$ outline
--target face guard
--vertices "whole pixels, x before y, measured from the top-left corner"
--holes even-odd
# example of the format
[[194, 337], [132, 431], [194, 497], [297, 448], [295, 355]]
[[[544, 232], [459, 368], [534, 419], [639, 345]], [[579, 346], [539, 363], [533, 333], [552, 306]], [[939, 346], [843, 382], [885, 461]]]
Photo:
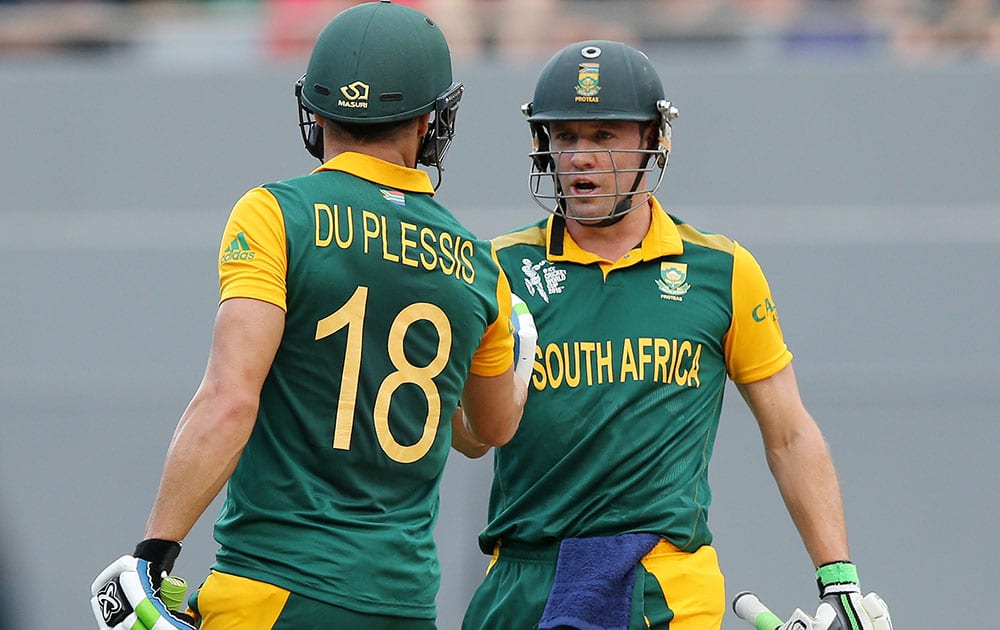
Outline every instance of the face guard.
[[[554, 55], [543, 68], [535, 87], [533, 101], [521, 107], [530, 125], [533, 144], [528, 188], [536, 202], [546, 211], [567, 217], [567, 201], [579, 198], [618, 198], [608, 216], [590, 219], [573, 218], [594, 226], [612, 225], [648, 199], [658, 188], [662, 181], [671, 148], [671, 122], [679, 112], [666, 98], [658, 74], [644, 53], [622, 43], [604, 40], [590, 40], [569, 45]], [[640, 124], [643, 139], [649, 136], [648, 145], [626, 150], [607, 149], [612, 166], [610, 170], [590, 171], [593, 175], [615, 175], [615, 188], [613, 192], [577, 195], [564, 191], [559, 181], [560, 157], [577, 153], [601, 154], [601, 150], [552, 151], [548, 126], [557, 121], [631, 121]], [[618, 174], [634, 174], [631, 184], [625, 187], [618, 180]], [[585, 175], [589, 172], [574, 171], [573, 175]], [[648, 133], [651, 125], [656, 133]], [[641, 166], [624, 166], [637, 163]]]
[[[656, 107], [660, 114], [658, 137], [649, 149], [595, 149], [551, 151], [549, 133], [546, 123], [536, 122], [530, 123], [534, 150], [529, 153], [531, 160], [531, 169], [529, 173], [529, 189], [535, 202], [546, 211], [559, 216], [567, 217], [567, 200], [582, 199], [619, 198], [608, 216], [591, 218], [571, 217], [579, 222], [599, 225], [615, 223], [626, 214], [647, 201], [647, 196], [653, 195], [662, 182], [669, 159], [672, 130], [670, 121], [678, 116], [678, 110], [668, 100], [657, 100]], [[600, 175], [613, 174], [615, 183], [615, 191], [606, 193], [574, 194], [565, 192], [558, 178], [569, 173], [561, 173], [558, 168], [562, 157], [577, 154], [593, 154], [606, 152], [612, 165], [610, 169], [574, 171], [574, 175]], [[619, 188], [619, 174], [635, 174], [628, 189]], [[617, 166], [622, 162], [635, 163], [629, 156], [638, 156], [640, 166], [629, 168]], [[522, 113], [531, 118], [532, 103], [522, 105]], [[645, 177], [645, 185], [640, 188]]]
[[305, 147], [310, 154], [321, 161], [324, 159], [323, 140], [322, 129], [318, 126], [313, 112], [308, 109], [303, 105], [302, 98], [303, 83], [305, 79], [305, 75], [303, 75], [295, 82], [294, 91], [298, 106], [299, 129]]
[[459, 104], [465, 90], [461, 83], [453, 83], [448, 90], [436, 99], [432, 117], [429, 122], [429, 128], [422, 141], [418, 156], [418, 163], [437, 168], [438, 180], [435, 190], [440, 183], [443, 160], [455, 135], [455, 126]]

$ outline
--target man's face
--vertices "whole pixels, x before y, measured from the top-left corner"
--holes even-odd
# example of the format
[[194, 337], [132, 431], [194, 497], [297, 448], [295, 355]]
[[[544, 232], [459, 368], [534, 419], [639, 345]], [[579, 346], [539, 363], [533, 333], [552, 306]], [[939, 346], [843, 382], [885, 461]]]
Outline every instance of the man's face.
[[[565, 207], [567, 218], [592, 219], [603, 219], [612, 213], [616, 203], [628, 195], [636, 182], [637, 169], [642, 169], [648, 156], [638, 151], [649, 146], [642, 135], [650, 129], [640, 123], [629, 121], [555, 121], [549, 125], [550, 146], [556, 166], [556, 172], [562, 192], [566, 196]], [[642, 200], [633, 197], [628, 203], [632, 205]], [[644, 189], [642, 176], [639, 189]]]

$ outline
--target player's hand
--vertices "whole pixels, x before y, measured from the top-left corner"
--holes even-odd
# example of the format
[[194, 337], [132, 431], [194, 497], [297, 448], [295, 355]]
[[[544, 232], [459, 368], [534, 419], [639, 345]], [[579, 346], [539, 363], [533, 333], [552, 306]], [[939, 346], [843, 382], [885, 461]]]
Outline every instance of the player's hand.
[[170, 574], [173, 569], [175, 562], [181, 551], [181, 542], [153, 538], [144, 540], [137, 544], [132, 555], [138, 559], [148, 561], [152, 582], [154, 589], [160, 589], [162, 578]]
[[511, 325], [514, 337], [514, 371], [526, 385], [530, 382], [537, 340], [537, 330], [532, 316], [525, 302], [516, 295], [512, 293], [511, 298], [512, 305], [511, 318]]
[[816, 573], [822, 602], [816, 616], [816, 630], [892, 630], [892, 624], [887, 605], [875, 592], [862, 597], [855, 565], [849, 562], [835, 562], [820, 566]]
[[[823, 621], [820, 615], [821, 611], [817, 611], [817, 618], [812, 618], [800, 609], [796, 609], [792, 615], [781, 625], [774, 630], [820, 630], [821, 627], [826, 628], [826, 626], [822, 626]], [[821, 607], [826, 605], [821, 603]]]
[[164, 593], [161, 588], [180, 550], [180, 544], [175, 542], [152, 539], [141, 542], [136, 548], [135, 555], [127, 555], [119, 558], [101, 572], [91, 585], [91, 605], [100, 630], [195, 630], [194, 621], [188, 615], [171, 610], [164, 602]]
[[751, 624], [758, 630], [819, 630], [819, 628], [829, 628], [830, 620], [837, 618], [829, 604], [821, 603], [816, 618], [811, 617], [800, 609], [796, 609], [787, 620], [783, 621], [761, 602], [756, 595], [747, 591], [738, 594], [733, 602], [733, 610], [739, 618]]

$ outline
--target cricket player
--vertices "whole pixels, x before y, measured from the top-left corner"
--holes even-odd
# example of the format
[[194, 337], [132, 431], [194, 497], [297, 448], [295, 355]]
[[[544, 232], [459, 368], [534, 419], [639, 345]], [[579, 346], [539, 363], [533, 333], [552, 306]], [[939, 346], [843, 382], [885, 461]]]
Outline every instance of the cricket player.
[[[769, 466], [816, 570], [824, 614], [809, 619], [813, 629], [888, 630], [892, 626], [882, 600], [862, 602], [857, 571], [851, 560], [838, 480], [824, 438], [800, 397], [789, 351], [782, 337], [776, 303], [760, 266], [746, 248], [725, 236], [703, 231], [668, 213], [655, 196], [670, 154], [671, 121], [677, 114], [647, 56], [632, 47], [612, 41], [583, 41], [562, 49], [543, 67], [531, 102], [524, 106], [532, 136], [530, 187], [535, 200], [553, 216], [494, 240], [502, 268], [533, 314], [538, 334], [530, 391], [519, 431], [511, 441], [496, 449], [488, 523], [480, 536], [480, 547], [493, 557], [464, 617], [465, 630], [580, 628], [704, 630], [720, 627], [725, 609], [724, 582], [707, 520], [711, 499], [708, 471], [727, 379], [733, 380], [759, 423]], [[472, 457], [488, 450], [472, 445], [465, 451]]]
[[[415, 10], [383, 0], [351, 7], [334, 18], [319, 35], [305, 74], [295, 86], [305, 147], [322, 162], [311, 174], [251, 189], [234, 205], [219, 250], [220, 302], [206, 375], [176, 428], [143, 540], [98, 576], [92, 587], [94, 614], [101, 629], [155, 630], [199, 627], [203, 630], [242, 630], [331, 628], [434, 629], [440, 568], [432, 532], [438, 512], [439, 484], [451, 445], [453, 420], [478, 441], [495, 446], [508, 442], [519, 424], [530, 370], [515, 374], [511, 290], [489, 242], [478, 240], [433, 198], [434, 186], [418, 163], [438, 168], [451, 141], [463, 86], [453, 82], [449, 47], [435, 21]], [[219, 550], [211, 572], [183, 614], [168, 606], [168, 575], [192, 525], [226, 483], [229, 489], [214, 528]], [[531, 316], [521, 307], [516, 318], [520, 346], [535, 348]]]

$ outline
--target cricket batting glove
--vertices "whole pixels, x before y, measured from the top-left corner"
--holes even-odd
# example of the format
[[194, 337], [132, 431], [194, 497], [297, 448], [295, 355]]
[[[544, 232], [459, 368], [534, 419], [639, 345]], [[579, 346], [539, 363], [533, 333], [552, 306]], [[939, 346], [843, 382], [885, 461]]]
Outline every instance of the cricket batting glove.
[[750, 623], [758, 630], [816, 630], [821, 627], [828, 628], [830, 621], [819, 616], [820, 612], [829, 610], [829, 619], [836, 619], [836, 614], [828, 604], [821, 603], [816, 618], [811, 617], [800, 609], [796, 609], [787, 621], [783, 621], [762, 603], [756, 595], [750, 592], [740, 592], [733, 601], [733, 610], [739, 618]]
[[[796, 609], [792, 615], [786, 622], [774, 630], [818, 630], [822, 621], [818, 616], [814, 619], [799, 609]], [[820, 615], [818, 610], [817, 615]]]
[[180, 543], [150, 538], [138, 544], [133, 555], [126, 555], [119, 558], [101, 572], [91, 586], [91, 607], [100, 630], [195, 630], [194, 620], [189, 616], [171, 609], [180, 605], [183, 594], [176, 594], [176, 584], [184, 581], [167, 577], [180, 550]]
[[887, 605], [875, 592], [862, 597], [856, 567], [853, 563], [842, 561], [825, 564], [819, 567], [816, 572], [821, 602], [816, 617], [816, 630], [892, 630], [892, 624]]
[[537, 332], [534, 320], [525, 302], [513, 293], [510, 298], [512, 303], [511, 322], [514, 339], [514, 371], [526, 385], [530, 382], [537, 340]]

